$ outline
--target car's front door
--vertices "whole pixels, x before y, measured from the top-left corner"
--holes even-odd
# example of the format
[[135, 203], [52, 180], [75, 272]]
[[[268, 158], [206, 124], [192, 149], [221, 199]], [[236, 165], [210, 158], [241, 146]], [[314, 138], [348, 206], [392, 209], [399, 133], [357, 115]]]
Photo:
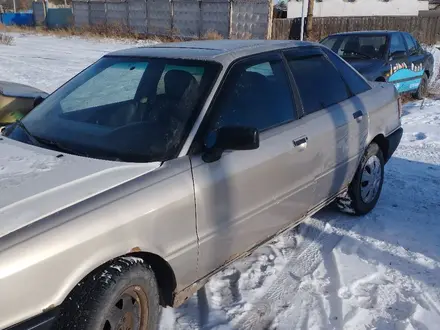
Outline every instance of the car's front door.
[[243, 60], [233, 65], [206, 118], [205, 128], [199, 134], [201, 144], [210, 144], [211, 134], [218, 128], [228, 126], [245, 126], [257, 128], [260, 132], [260, 145], [258, 149], [250, 151], [226, 151], [218, 161], [207, 163], [202, 160], [202, 151], [196, 152], [191, 157], [195, 185], [198, 226], [197, 230], [200, 244], [199, 266], [200, 274], [204, 275], [223, 265], [227, 261], [276, 233], [291, 222], [305, 215], [313, 199], [315, 179], [319, 172], [318, 150], [307, 146], [307, 128], [297, 120], [297, 107], [292, 92], [286, 68], [280, 54], [272, 53]]
[[418, 74], [413, 69], [409, 61], [407, 49], [404, 39], [401, 33], [396, 32], [391, 34], [390, 40], [390, 44], [388, 54], [388, 63], [389, 69], [387, 81], [393, 83], [399, 93], [407, 92], [412, 89], [410, 88]]

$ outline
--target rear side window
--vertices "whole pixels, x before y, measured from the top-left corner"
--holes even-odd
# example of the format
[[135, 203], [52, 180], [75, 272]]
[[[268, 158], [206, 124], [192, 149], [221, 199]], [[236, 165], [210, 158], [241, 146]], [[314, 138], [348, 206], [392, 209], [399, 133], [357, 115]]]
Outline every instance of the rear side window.
[[341, 58], [331, 51], [324, 49], [331, 62], [333, 63], [342, 75], [350, 90], [352, 94], [356, 95], [362, 93], [371, 89], [370, 85], [351, 67], [344, 62]]
[[307, 57], [296, 58], [287, 54], [288, 62], [298, 88], [306, 115], [331, 106], [347, 99], [351, 96], [345, 83], [341, 75], [334, 65], [328, 61], [326, 57], [322, 54], [318, 54]]
[[408, 48], [408, 52], [410, 55], [416, 53], [417, 51], [417, 46], [414, 40], [410, 34], [406, 33], [404, 33], [404, 37], [406, 41]]

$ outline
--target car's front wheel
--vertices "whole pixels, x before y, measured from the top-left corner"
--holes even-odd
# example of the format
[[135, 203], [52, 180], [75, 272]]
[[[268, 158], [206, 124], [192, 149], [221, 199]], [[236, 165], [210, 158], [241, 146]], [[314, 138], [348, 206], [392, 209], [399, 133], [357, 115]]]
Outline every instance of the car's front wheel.
[[375, 143], [371, 143], [365, 152], [363, 156], [353, 179], [346, 194], [337, 199], [337, 204], [340, 209], [348, 213], [359, 215], [363, 215], [371, 211], [376, 205], [381, 193], [384, 177], [384, 165], [385, 163], [383, 154], [379, 146]]
[[89, 276], [78, 285], [62, 305], [60, 315], [56, 323], [55, 329], [108, 330], [118, 330], [122, 329], [143, 330], [157, 329], [160, 315], [159, 294], [156, 279], [154, 273], [142, 259], [133, 257], [122, 257], [115, 260], [101, 270]]

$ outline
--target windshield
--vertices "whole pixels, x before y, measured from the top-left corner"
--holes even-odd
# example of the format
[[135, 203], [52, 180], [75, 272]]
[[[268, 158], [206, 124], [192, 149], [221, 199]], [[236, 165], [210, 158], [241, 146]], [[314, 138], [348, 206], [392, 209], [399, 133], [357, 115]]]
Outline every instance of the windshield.
[[329, 48], [340, 56], [346, 59], [380, 59], [384, 58], [386, 51], [387, 39], [386, 35], [339, 35], [337, 36], [332, 36], [325, 39], [321, 42], [324, 45]]
[[220, 65], [204, 61], [146, 58], [104, 57], [78, 75], [51, 95], [24, 118], [20, 124], [16, 124], [6, 131], [5, 136], [25, 142], [35, 141], [40, 146], [95, 158], [139, 162], [162, 161], [175, 157], [199, 113], [206, 96], [216, 78]]

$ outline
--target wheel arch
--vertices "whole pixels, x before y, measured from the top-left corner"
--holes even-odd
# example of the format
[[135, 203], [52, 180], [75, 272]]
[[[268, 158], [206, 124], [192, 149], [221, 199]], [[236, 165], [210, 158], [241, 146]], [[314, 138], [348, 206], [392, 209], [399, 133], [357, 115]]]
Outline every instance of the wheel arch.
[[386, 82], [386, 81], [385, 77], [381, 76], [379, 77], [378, 77], [374, 80], [377, 82]]
[[177, 285], [176, 277], [174, 271], [169, 263], [162, 257], [158, 254], [146, 251], [143, 251], [136, 247], [132, 249], [129, 253], [118, 255], [103, 262], [94, 268], [88, 270], [87, 274], [77, 281], [65, 297], [63, 302], [71, 296], [73, 292], [81, 287], [81, 283], [100, 272], [111, 265], [117, 259], [125, 257], [134, 257], [141, 258], [145, 263], [151, 267], [155, 275], [158, 286], [160, 297], [160, 304], [165, 307], [173, 305], [174, 295]]
[[388, 162], [389, 158], [389, 143], [385, 136], [383, 134], [379, 134], [375, 136], [370, 143], [375, 143], [378, 145], [382, 152], [384, 157], [385, 163]]

